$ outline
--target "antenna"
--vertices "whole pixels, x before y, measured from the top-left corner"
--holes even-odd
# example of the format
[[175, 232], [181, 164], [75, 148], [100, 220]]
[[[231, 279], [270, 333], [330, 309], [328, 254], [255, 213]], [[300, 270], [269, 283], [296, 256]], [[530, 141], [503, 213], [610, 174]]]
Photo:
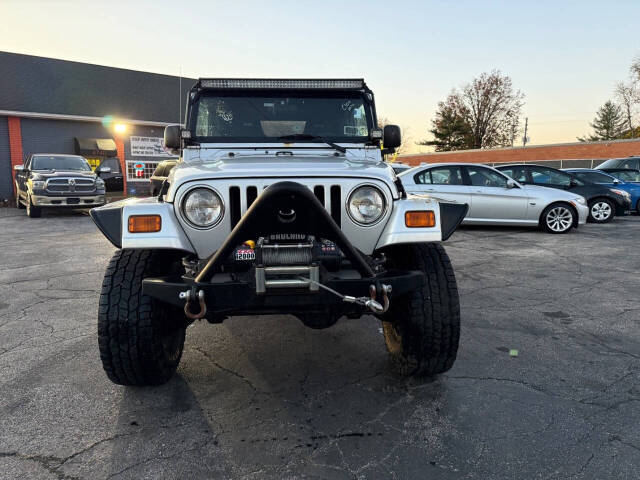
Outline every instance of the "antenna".
[[182, 90], [181, 86], [182, 80], [182, 65], [180, 65], [179, 85], [179, 93], [178, 91], [179, 99], [179, 124], [182, 125], [181, 114], [182, 113], [181, 106]]

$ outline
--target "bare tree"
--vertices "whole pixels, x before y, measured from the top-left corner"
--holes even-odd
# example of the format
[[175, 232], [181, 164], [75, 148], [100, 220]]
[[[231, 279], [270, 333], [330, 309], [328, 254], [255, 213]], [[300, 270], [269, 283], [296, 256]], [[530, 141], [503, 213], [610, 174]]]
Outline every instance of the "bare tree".
[[[524, 103], [524, 94], [518, 90], [514, 90], [511, 78], [498, 70], [494, 70], [489, 73], [483, 73], [469, 83], [462, 86], [460, 90], [454, 89], [445, 101], [439, 103], [436, 119], [432, 123], [436, 132], [431, 131], [435, 138], [434, 142], [439, 142], [442, 137], [446, 138], [448, 133], [438, 129], [451, 127], [450, 122], [444, 122], [443, 119], [455, 119], [456, 123], [455, 130], [456, 141], [461, 141], [461, 149], [486, 148], [511, 145], [511, 139], [514, 133], [519, 129], [522, 107]], [[435, 144], [432, 142], [426, 141], [421, 144]], [[458, 125], [461, 118], [463, 125]]]
[[632, 82], [636, 84], [636, 85], [640, 83], [640, 55], [639, 55], [635, 57], [635, 58], [632, 62], [630, 69], [631, 76], [632, 78]]
[[640, 103], [640, 94], [637, 82], [630, 81], [630, 83], [618, 82], [615, 89], [615, 96], [622, 109], [624, 115], [630, 138], [635, 138], [634, 119], [637, 105]]

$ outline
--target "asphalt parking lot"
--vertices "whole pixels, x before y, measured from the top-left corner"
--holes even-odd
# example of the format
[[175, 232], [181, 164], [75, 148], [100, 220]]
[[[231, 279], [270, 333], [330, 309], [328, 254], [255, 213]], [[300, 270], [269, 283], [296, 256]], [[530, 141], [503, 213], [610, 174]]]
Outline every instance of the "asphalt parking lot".
[[0, 209], [0, 473], [1, 479], [304, 478], [554, 479], [559, 478], [636, 479], [640, 470], [640, 253], [640, 217], [627, 217], [603, 226], [587, 225], [568, 235], [554, 236], [526, 229], [469, 228], [458, 231], [446, 245], [459, 281], [463, 325], [459, 357], [451, 372], [434, 379], [414, 380], [399, 379], [389, 371], [380, 326], [372, 317], [342, 321], [328, 330], [308, 330], [293, 317], [239, 317], [218, 326], [200, 323], [188, 328], [186, 349], [178, 373], [168, 385], [155, 388], [126, 388], [112, 385], [103, 373], [97, 351], [96, 324], [98, 296], [104, 267], [113, 251], [85, 214], [66, 213], [31, 220], [13, 208]]

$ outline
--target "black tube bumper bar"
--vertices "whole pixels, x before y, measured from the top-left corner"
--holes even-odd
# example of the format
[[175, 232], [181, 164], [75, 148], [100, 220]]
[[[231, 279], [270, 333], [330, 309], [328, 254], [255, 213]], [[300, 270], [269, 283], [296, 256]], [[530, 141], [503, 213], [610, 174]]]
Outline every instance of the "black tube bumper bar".
[[[227, 238], [224, 243], [211, 258], [196, 278], [197, 283], [208, 283], [217, 272], [219, 267], [232, 253], [237, 246], [248, 239], [255, 239], [266, 234], [296, 234], [313, 235], [317, 238], [324, 238], [335, 243], [362, 277], [373, 277], [374, 273], [369, 265], [350, 242], [310, 189], [296, 182], [282, 181], [270, 186], [260, 194]], [[284, 218], [282, 212], [288, 212]]]

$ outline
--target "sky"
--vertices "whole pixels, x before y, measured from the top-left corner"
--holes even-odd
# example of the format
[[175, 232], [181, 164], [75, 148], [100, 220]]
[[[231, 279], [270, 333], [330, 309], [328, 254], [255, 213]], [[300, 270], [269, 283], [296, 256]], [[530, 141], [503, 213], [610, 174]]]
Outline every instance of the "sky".
[[378, 115], [400, 125], [410, 153], [429, 150], [414, 143], [427, 137], [438, 104], [453, 88], [468, 82], [481, 73], [498, 69], [512, 78], [514, 86], [525, 94], [524, 116], [528, 117], [530, 144], [573, 142], [591, 130], [589, 124], [598, 108], [612, 96], [616, 82], [627, 80], [630, 62], [640, 54], [638, 27], [640, 1], [456, 1], [251, 1], [152, 1], [0, 0], [0, 50], [189, 77], [365, 78], [376, 95]]

